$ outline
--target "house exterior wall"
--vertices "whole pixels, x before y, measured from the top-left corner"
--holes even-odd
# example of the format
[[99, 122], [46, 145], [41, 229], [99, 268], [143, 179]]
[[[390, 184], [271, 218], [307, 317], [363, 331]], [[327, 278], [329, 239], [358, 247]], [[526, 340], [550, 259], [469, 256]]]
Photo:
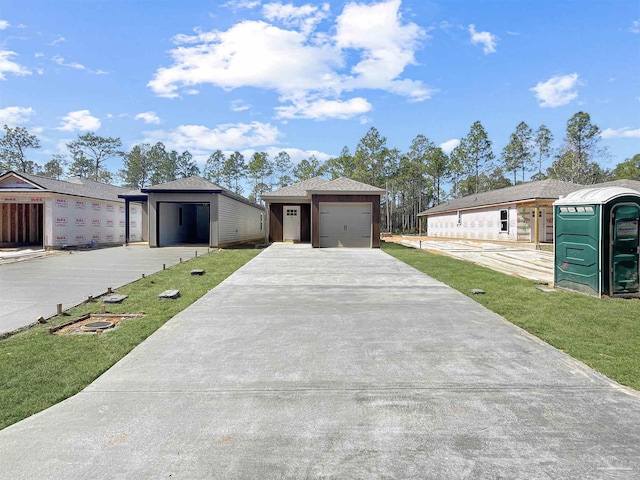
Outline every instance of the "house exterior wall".
[[279, 242], [283, 241], [283, 206], [300, 206], [300, 231], [300, 242], [310, 242], [311, 238], [311, 205], [308, 203], [284, 202], [286, 203], [269, 203], [269, 242]]
[[[45, 225], [45, 243], [59, 249], [64, 245], [86, 245], [96, 241], [98, 245], [121, 244], [125, 242], [125, 206], [123, 202], [98, 200], [87, 198], [56, 195], [51, 200], [51, 229], [47, 230], [47, 225]], [[132, 238], [141, 238], [142, 226], [142, 213], [141, 208], [132, 206], [130, 210], [130, 218], [134, 224], [130, 228], [130, 234]], [[51, 238], [47, 239], [47, 231], [51, 233]]]
[[[44, 248], [60, 248], [65, 245], [70, 246], [84, 246], [95, 242], [99, 245], [110, 245], [124, 243], [125, 202], [100, 200], [91, 198], [49, 193], [41, 193], [36, 189], [29, 189], [25, 188], [25, 192], [0, 194], [0, 204], [7, 205], [11, 204], [30, 205], [43, 205], [42, 231], [43, 243]], [[140, 206], [132, 206], [129, 213], [135, 224], [131, 229], [132, 235], [141, 239], [142, 231], [142, 210]], [[37, 228], [33, 223], [35, 219], [32, 214], [27, 215], [25, 208], [16, 210], [22, 214], [21, 218], [16, 217], [12, 229], [27, 221], [30, 229]]]
[[[508, 205], [499, 208], [495, 207], [439, 214], [427, 216], [427, 235], [435, 237], [467, 239], [508, 241], [518, 241], [518, 212], [515, 205]], [[501, 223], [500, 212], [503, 208], [508, 211], [508, 232], [501, 232]]]
[[319, 204], [322, 202], [355, 203], [372, 203], [371, 215], [372, 213], [372, 248], [380, 248], [380, 195], [322, 195], [312, 194], [311, 213], [311, 242], [313, 247], [320, 247]]
[[256, 205], [255, 207], [223, 195], [218, 195], [218, 233], [216, 246], [221, 246], [235, 244], [252, 241], [264, 241], [265, 235], [265, 222], [266, 224], [265, 211]]
[[[535, 233], [535, 212], [537, 207], [539, 220], [538, 227], [539, 242], [553, 242], [553, 208], [551, 200], [543, 200], [536, 202], [510, 204], [450, 212], [428, 215], [425, 220], [426, 228], [425, 234], [434, 237], [468, 239], [527, 242], [536, 242]], [[500, 213], [501, 209], [508, 209], [509, 230], [505, 233], [500, 231]], [[457, 224], [460, 215], [461, 224]]]

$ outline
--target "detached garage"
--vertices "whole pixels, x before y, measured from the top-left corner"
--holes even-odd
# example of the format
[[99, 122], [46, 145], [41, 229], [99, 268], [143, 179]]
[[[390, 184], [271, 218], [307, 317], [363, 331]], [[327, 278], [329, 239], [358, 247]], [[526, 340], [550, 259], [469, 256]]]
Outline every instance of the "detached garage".
[[274, 242], [288, 241], [299, 242], [310, 242], [313, 247], [345, 247], [376, 248], [380, 247], [380, 198], [387, 193], [382, 189], [346, 178], [341, 178], [331, 181], [318, 176], [309, 180], [297, 183], [277, 191], [264, 194], [261, 198], [267, 203], [269, 218], [269, 241]]
[[[144, 188], [120, 196], [127, 203], [140, 203], [146, 213], [149, 247], [159, 247], [186, 244], [198, 244], [219, 247], [251, 242], [263, 242], [265, 237], [265, 212], [264, 208], [233, 192], [198, 176], [194, 176]], [[127, 222], [126, 241], [129, 241], [129, 222]]]

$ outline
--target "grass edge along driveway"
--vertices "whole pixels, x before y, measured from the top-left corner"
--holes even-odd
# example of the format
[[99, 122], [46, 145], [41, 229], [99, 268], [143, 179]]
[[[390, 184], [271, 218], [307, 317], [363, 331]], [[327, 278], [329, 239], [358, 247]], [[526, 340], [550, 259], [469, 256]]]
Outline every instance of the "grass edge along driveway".
[[[117, 289], [118, 292], [129, 296], [122, 304], [107, 305], [107, 313], [146, 313], [143, 318], [123, 321], [118, 327], [105, 333], [61, 336], [48, 333], [49, 328], [88, 313], [99, 313], [102, 305], [101, 301], [85, 303], [69, 310], [63, 316], [55, 317], [46, 325], [38, 325], [0, 341], [0, 429], [47, 408], [79, 392], [175, 315], [189, 306], [258, 254], [261, 250], [249, 249], [232, 249], [215, 251], [149, 276]], [[175, 300], [158, 300], [157, 295], [167, 289], [180, 289], [181, 296]], [[190, 275], [191, 269], [205, 269], [205, 274], [201, 276]]]
[[[428, 275], [456, 289], [511, 322], [621, 384], [640, 391], [640, 300], [631, 300], [604, 298], [600, 299], [576, 293], [559, 290], [549, 293], [541, 292], [534, 281], [500, 273], [482, 266], [449, 257], [391, 243], [383, 242], [382, 249], [387, 253]], [[486, 294], [474, 295], [470, 292], [475, 288], [483, 289]]]

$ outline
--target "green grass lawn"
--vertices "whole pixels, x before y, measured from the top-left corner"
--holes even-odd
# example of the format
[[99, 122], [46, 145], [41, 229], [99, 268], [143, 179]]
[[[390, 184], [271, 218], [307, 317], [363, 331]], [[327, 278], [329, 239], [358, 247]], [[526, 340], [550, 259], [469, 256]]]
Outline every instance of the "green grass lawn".
[[[117, 293], [127, 294], [128, 298], [121, 304], [107, 305], [108, 313], [131, 313], [146, 312], [144, 318], [125, 320], [115, 329], [106, 333], [65, 336], [48, 334], [48, 329], [52, 326], [63, 323], [87, 313], [99, 313], [103, 302], [99, 301], [83, 304], [52, 320], [49, 324], [37, 326], [0, 341], [0, 429], [27, 417], [79, 392], [172, 317], [190, 305], [259, 253], [256, 249], [233, 249], [213, 252], [145, 278], [118, 289]], [[179, 289], [182, 295], [177, 300], [158, 300], [157, 295], [166, 289]], [[191, 276], [190, 271], [197, 268], [206, 270], [204, 276]]]
[[[548, 343], [622, 384], [640, 390], [640, 300], [600, 299], [560, 290], [550, 293], [544, 293], [538, 290], [535, 282], [503, 274], [481, 266], [448, 257], [390, 243], [383, 243], [382, 248], [387, 253], [457, 290]], [[486, 291], [485, 295], [474, 295], [469, 291], [475, 287]]]

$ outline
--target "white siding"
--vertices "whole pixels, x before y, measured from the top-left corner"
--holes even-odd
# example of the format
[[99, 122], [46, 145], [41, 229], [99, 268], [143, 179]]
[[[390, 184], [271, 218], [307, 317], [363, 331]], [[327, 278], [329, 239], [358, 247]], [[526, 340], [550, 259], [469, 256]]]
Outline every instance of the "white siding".
[[509, 212], [509, 232], [500, 232], [500, 208], [494, 207], [490, 208], [464, 211], [460, 212], [461, 224], [458, 224], [458, 212], [427, 216], [427, 235], [436, 237], [487, 240], [504, 240], [517, 241], [518, 213], [516, 207], [511, 207], [505, 207]]
[[[100, 244], [111, 244], [124, 243], [125, 237], [125, 206], [123, 202], [107, 201], [81, 197], [75, 197], [60, 195], [55, 195], [52, 200], [51, 216], [52, 220], [51, 242], [46, 245], [59, 248], [63, 245], [87, 245], [94, 241]], [[48, 225], [45, 225], [45, 231], [48, 237]], [[46, 210], [48, 215], [49, 209], [47, 204]]]
[[265, 234], [264, 227], [261, 231], [261, 215], [265, 213], [263, 210], [222, 195], [218, 195], [218, 245], [224, 245], [239, 242], [263, 239]]

